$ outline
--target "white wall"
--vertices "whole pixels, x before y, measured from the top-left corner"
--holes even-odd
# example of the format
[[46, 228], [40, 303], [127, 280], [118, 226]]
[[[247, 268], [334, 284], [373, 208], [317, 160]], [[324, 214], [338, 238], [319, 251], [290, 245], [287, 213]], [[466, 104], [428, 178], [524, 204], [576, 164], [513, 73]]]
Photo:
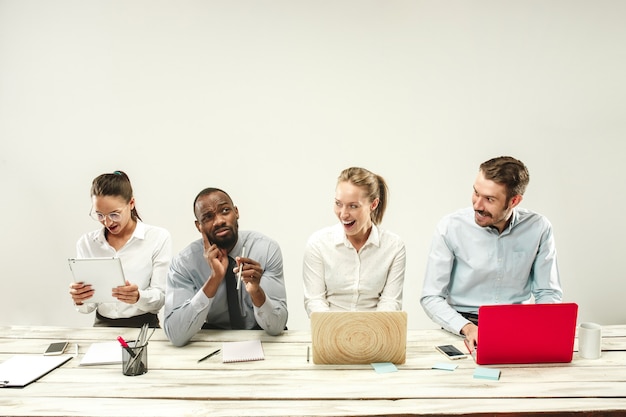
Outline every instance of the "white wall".
[[566, 301], [580, 304], [579, 319], [609, 324], [626, 322], [622, 301], [626, 286], [622, 271], [626, 232], [621, 210], [626, 202], [623, 141], [625, 136], [626, 4], [622, 1], [447, 1], [348, 0], [316, 1], [170, 1], [0, 0], [0, 252], [2, 256], [0, 324], [92, 325], [92, 317], [74, 312], [67, 290], [71, 277], [65, 259], [72, 256], [78, 236], [99, 226], [88, 217], [90, 180], [102, 173], [125, 169], [134, 184], [139, 212], [146, 222], [170, 229], [176, 253], [199, 235], [193, 224], [192, 201], [199, 189], [213, 185], [229, 191], [239, 208], [241, 229], [256, 229], [276, 239], [283, 249], [292, 330], [309, 327], [303, 306], [300, 270], [304, 243], [312, 231], [335, 222], [332, 209], [336, 176], [346, 166], [361, 165], [385, 176], [391, 188], [390, 208], [382, 225], [404, 237], [408, 253], [404, 300], [411, 328], [433, 327], [418, 303], [431, 235], [440, 216], [470, 203], [471, 188], [479, 162], [508, 153], [528, 164], [532, 179], [522, 205], [547, 215], [554, 224]]

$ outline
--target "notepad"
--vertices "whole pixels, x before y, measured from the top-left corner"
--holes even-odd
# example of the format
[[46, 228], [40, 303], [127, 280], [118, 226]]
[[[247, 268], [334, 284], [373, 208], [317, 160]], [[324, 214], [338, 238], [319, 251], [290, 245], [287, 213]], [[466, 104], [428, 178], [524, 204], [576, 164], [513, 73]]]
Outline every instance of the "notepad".
[[480, 379], [499, 380], [500, 376], [500, 370], [491, 368], [477, 367], [475, 370], [473, 377], [476, 378]]
[[260, 340], [250, 340], [248, 341], [224, 342], [222, 346], [222, 355], [223, 363], [253, 361], [264, 360], [264, 354], [261, 342]]
[[386, 373], [397, 372], [398, 368], [393, 363], [387, 362], [383, 362], [385, 363], [372, 363], [371, 365], [377, 373]]
[[103, 342], [93, 343], [85, 354], [80, 363], [81, 366], [89, 365], [120, 364], [122, 361], [122, 349], [118, 341], [113, 341], [111, 342]]
[[435, 363], [432, 367], [432, 369], [443, 370], [450, 371], [454, 371], [458, 366], [458, 365], [446, 363], [440, 363], [442, 362], [438, 363]]
[[12, 357], [0, 364], [0, 387], [23, 387], [35, 381], [71, 359], [73, 355], [64, 355], [52, 356], [36, 355], [20, 354]]

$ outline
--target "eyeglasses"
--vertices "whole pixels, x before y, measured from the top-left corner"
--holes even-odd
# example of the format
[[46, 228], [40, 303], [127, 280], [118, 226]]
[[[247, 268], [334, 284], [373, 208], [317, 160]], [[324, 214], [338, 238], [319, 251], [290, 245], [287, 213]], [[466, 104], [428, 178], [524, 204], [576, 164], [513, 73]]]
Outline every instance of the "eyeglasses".
[[107, 214], [103, 214], [98, 212], [93, 211], [93, 207], [90, 213], [90, 217], [99, 222], [104, 222], [107, 217], [108, 217], [110, 221], [114, 222], [118, 222], [122, 220], [122, 214], [117, 212], [112, 212]]

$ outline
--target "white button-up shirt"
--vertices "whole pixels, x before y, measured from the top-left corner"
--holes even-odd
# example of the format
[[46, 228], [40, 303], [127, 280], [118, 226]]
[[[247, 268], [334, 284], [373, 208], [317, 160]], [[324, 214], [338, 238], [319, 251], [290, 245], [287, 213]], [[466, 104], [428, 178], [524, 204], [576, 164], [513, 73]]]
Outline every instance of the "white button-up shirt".
[[171, 238], [169, 232], [162, 228], [148, 225], [142, 222], [138, 221], [132, 236], [118, 252], [105, 239], [104, 227], [84, 235], [77, 241], [77, 258], [107, 257], [120, 257], [125, 277], [131, 284], [135, 284], [139, 287], [140, 299], [136, 304], [129, 304], [121, 302], [95, 304], [87, 302], [80, 306], [76, 306], [77, 310], [83, 313], [93, 312], [96, 308], [102, 316], [114, 319], [119, 318], [128, 318], [147, 313], [157, 314], [164, 304], [165, 300], [165, 282], [171, 259]]
[[364, 311], [371, 310], [390, 311], [401, 310], [406, 258], [404, 242], [396, 235], [373, 225], [371, 232], [364, 246], [357, 252], [347, 238], [341, 223], [315, 232], [309, 239], [304, 253], [303, 270], [305, 308], [309, 315], [314, 311]]

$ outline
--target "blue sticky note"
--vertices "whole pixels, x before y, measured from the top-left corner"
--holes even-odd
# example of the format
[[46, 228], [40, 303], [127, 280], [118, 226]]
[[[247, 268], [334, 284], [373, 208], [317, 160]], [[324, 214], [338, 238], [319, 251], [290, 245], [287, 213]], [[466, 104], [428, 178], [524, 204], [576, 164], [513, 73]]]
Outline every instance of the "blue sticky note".
[[453, 371], [459, 366], [455, 364], [441, 363], [435, 363], [432, 367], [432, 369], [444, 370], [449, 371]]
[[396, 366], [393, 363], [387, 362], [383, 363], [372, 363], [371, 365], [377, 373], [384, 373], [397, 372], [398, 370]]
[[491, 368], [477, 367], [475, 370], [473, 377], [475, 378], [482, 379], [495, 380], [499, 380], [500, 374], [500, 370]]

